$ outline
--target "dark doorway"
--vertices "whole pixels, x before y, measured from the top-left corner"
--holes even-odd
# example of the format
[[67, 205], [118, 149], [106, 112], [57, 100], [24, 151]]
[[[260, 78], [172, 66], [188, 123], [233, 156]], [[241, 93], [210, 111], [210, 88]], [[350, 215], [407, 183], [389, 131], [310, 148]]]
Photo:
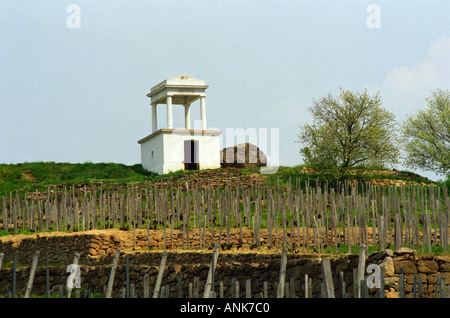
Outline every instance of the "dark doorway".
[[184, 141], [184, 162], [185, 170], [199, 170], [198, 149], [198, 141], [196, 140], [188, 140]]

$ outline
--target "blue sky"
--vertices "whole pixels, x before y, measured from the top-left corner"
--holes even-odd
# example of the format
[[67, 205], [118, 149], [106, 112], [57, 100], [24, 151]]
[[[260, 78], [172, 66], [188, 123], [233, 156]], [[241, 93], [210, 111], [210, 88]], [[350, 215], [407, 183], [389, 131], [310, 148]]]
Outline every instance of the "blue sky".
[[[151, 111], [147, 94], [151, 87], [165, 79], [185, 73], [208, 83], [206, 105], [209, 128], [252, 128], [279, 129], [279, 164], [291, 166], [302, 162], [297, 141], [299, 126], [311, 120], [307, 109], [313, 101], [342, 88], [358, 91], [380, 92], [384, 107], [394, 112], [398, 121], [424, 107], [431, 90], [450, 88], [450, 1], [268, 1], [262, 0], [186, 1], [16, 1], [2, 0], [0, 6], [0, 163], [11, 163], [41, 161], [70, 162], [114, 162], [133, 164], [140, 162], [140, 150], [137, 141], [151, 132]], [[72, 12], [66, 12], [69, 4], [77, 4], [80, 10], [80, 28], [68, 28], [67, 21]], [[367, 21], [373, 12], [367, 9], [373, 3], [379, 8], [380, 28], [369, 28]], [[174, 105], [174, 127], [183, 126], [183, 110]], [[192, 120], [199, 119], [199, 107], [194, 104], [191, 115]], [[164, 123], [165, 109], [160, 105], [159, 122]], [[430, 173], [422, 173], [433, 179], [438, 178]]]

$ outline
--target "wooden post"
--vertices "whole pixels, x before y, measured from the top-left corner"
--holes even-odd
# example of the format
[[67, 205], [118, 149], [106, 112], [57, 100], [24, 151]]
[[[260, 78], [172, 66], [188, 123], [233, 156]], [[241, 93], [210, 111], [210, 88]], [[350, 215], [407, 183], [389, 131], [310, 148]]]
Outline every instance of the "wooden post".
[[46, 298], [50, 298], [50, 288], [49, 281], [50, 277], [49, 272], [49, 259], [50, 258], [46, 257]]
[[39, 254], [40, 256], [40, 251], [36, 251], [32, 261], [31, 269], [28, 282], [26, 289], [24, 298], [29, 298], [32, 288], [35, 274], [38, 260]]
[[231, 298], [235, 297], [236, 291], [235, 293], [236, 283], [236, 279], [234, 276], [231, 281]]
[[[18, 233], [17, 216], [17, 208], [15, 204], [12, 210], [14, 211], [13, 214], [14, 231], [15, 235], [16, 234]], [[10, 202], [12, 202], [11, 200]]]
[[224, 298], [224, 283], [222, 279], [219, 283], [219, 296], [220, 298]]
[[285, 283], [285, 298], [291, 298], [290, 291], [290, 282], [288, 281], [286, 282]]
[[403, 270], [404, 269], [400, 268], [399, 281], [399, 298], [405, 298], [405, 286]]
[[382, 266], [380, 269], [380, 287], [378, 289], [378, 298], [384, 298], [384, 284], [385, 270]]
[[212, 254], [212, 259], [208, 274], [204, 292], [203, 298], [212, 298], [212, 294], [214, 293], [214, 272], [216, 267], [219, 251], [220, 249], [217, 243]]
[[351, 253], [351, 246], [352, 242], [351, 231], [351, 221], [349, 207], [349, 199], [347, 199], [347, 212], [346, 210], [347, 218], [347, 228], [348, 226], [347, 233], [347, 242], [348, 248], [347, 252], [350, 253]]
[[435, 294], [434, 298], [438, 298], [440, 288], [439, 287], [440, 277], [438, 276], [436, 276], [435, 287]]
[[418, 280], [418, 296], [419, 298], [423, 298], [422, 282], [422, 279], [419, 275]]
[[344, 274], [342, 271], [339, 274], [340, 286], [340, 297], [343, 298], [344, 298], [345, 292], [345, 287]]
[[439, 289], [440, 298], [447, 298], [446, 292], [445, 277], [439, 277], [437, 280], [436, 288], [440, 288]]
[[149, 282], [149, 275], [147, 272], [144, 276], [143, 285], [143, 297], [145, 298], [149, 298], [149, 293], [150, 289]]
[[6, 197], [4, 197], [3, 200], [3, 211], [2, 209], [3, 215], [3, 226], [6, 231], [7, 232], [9, 233], [8, 213], [8, 211], [6, 207]]
[[305, 281], [304, 286], [305, 294], [305, 298], [310, 298], [310, 291], [309, 287], [310, 283], [310, 280], [307, 274], [305, 274]]
[[332, 276], [330, 261], [329, 259], [323, 259], [322, 262], [322, 269], [324, 285], [325, 298], [335, 298], [334, 288]]
[[326, 298], [325, 285], [326, 284], [324, 279], [323, 281], [322, 279], [322, 284], [320, 286], [320, 298]]
[[398, 213], [396, 214], [395, 215], [395, 229], [394, 234], [395, 238], [394, 239], [395, 245], [395, 249], [396, 251], [399, 250], [402, 245], [402, 224], [399, 213]]
[[17, 268], [16, 263], [16, 257], [14, 257], [13, 260], [13, 284], [12, 297], [15, 298], [16, 298], [17, 294], [16, 296], [16, 272]]
[[294, 277], [291, 277], [290, 280], [290, 285], [289, 283], [290, 289], [290, 297], [292, 298], [296, 298], [295, 295], [295, 282]]
[[284, 246], [282, 251], [280, 268], [279, 281], [278, 285], [277, 298], [284, 298], [285, 288], [286, 271], [287, 259], [287, 255], [286, 246]]
[[129, 257], [127, 254], [125, 258], [126, 262], [126, 298], [130, 298], [130, 291], [129, 274]]
[[161, 283], [163, 276], [167, 259], [167, 253], [165, 250], [162, 255], [161, 261], [158, 274], [156, 283], [155, 288], [153, 294], [153, 298], [158, 298], [160, 289], [161, 287]]
[[426, 245], [428, 253], [429, 252], [431, 252], [431, 246], [432, 248], [431, 239], [431, 221], [429, 213], [428, 215], [427, 213], [424, 217], [423, 233], [424, 241], [422, 246], [422, 250]]
[[136, 298], [135, 288], [135, 284], [133, 282], [130, 286], [130, 287], [129, 297], [127, 298]]
[[383, 252], [385, 252], [386, 248], [385, 239], [385, 227], [384, 223], [385, 219], [383, 215], [382, 215], [379, 220], [378, 223], [378, 237], [380, 246], [380, 250]]
[[149, 212], [147, 210], [147, 219], [146, 223], [147, 229], [147, 248], [150, 249], [150, 222], [149, 215], [148, 217]]
[[265, 281], [263, 283], [263, 296], [264, 298], [268, 298], [269, 297], [268, 292], [268, 283], [269, 282]]
[[360, 281], [361, 291], [361, 298], [369, 298], [368, 288], [367, 286], [366, 279], [365, 281], [364, 279]]
[[356, 282], [357, 286], [357, 293], [356, 298], [360, 298], [362, 297], [361, 292], [361, 281], [364, 280], [365, 268], [365, 252], [366, 246], [364, 245], [362, 245], [360, 249], [359, 261], [358, 263], [357, 278]]
[[251, 280], [250, 278], [246, 280], [246, 298], [251, 298]]
[[199, 298], [199, 287], [200, 281], [199, 277], [194, 277], [194, 292], [193, 294], [194, 298]]
[[112, 294], [114, 279], [115, 273], [117, 266], [118, 261], [120, 256], [120, 249], [119, 246], [116, 250], [115, 256], [114, 257], [110, 275], [107, 289], [106, 298], [112, 298]]

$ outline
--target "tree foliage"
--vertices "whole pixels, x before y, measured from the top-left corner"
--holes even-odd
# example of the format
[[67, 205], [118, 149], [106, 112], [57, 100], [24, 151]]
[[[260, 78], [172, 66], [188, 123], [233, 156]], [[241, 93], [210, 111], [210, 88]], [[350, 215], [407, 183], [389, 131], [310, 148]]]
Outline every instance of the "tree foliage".
[[305, 145], [300, 151], [306, 164], [315, 170], [341, 178], [351, 167], [364, 165], [368, 166], [394, 164], [398, 162], [399, 154], [398, 140], [395, 134], [396, 120], [392, 113], [381, 107], [381, 99], [378, 93], [372, 96], [368, 94], [366, 89], [363, 93], [354, 93], [350, 91], [341, 89], [338, 96], [328, 95], [313, 103], [308, 109], [312, 114], [313, 122], [300, 127], [299, 142]]
[[406, 154], [405, 163], [407, 166], [433, 172], [444, 175], [450, 176], [450, 90], [438, 90], [431, 93], [431, 96], [425, 99], [427, 103], [427, 108], [418, 112], [417, 114], [407, 117], [402, 126], [402, 136], [404, 143], [404, 149]]

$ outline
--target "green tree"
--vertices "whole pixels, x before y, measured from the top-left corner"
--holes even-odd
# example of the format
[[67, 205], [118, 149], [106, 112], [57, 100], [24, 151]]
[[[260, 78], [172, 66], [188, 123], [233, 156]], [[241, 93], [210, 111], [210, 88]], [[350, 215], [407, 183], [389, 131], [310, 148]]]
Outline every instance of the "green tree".
[[450, 90], [437, 90], [431, 93], [431, 96], [425, 99], [427, 103], [427, 108], [418, 112], [417, 114], [407, 117], [402, 126], [402, 138], [404, 142], [404, 149], [406, 154], [405, 163], [409, 168], [418, 168], [423, 170], [430, 171], [450, 177]]
[[328, 95], [313, 103], [308, 109], [312, 114], [313, 122], [300, 127], [299, 142], [305, 145], [300, 151], [306, 164], [314, 170], [340, 178], [347, 173], [350, 167], [363, 165], [368, 166], [392, 164], [398, 163], [399, 154], [398, 139], [395, 133], [396, 122], [395, 117], [392, 113], [381, 107], [381, 99], [378, 93], [372, 96], [368, 94], [366, 89], [363, 93], [353, 93], [347, 90], [341, 89], [338, 96]]

